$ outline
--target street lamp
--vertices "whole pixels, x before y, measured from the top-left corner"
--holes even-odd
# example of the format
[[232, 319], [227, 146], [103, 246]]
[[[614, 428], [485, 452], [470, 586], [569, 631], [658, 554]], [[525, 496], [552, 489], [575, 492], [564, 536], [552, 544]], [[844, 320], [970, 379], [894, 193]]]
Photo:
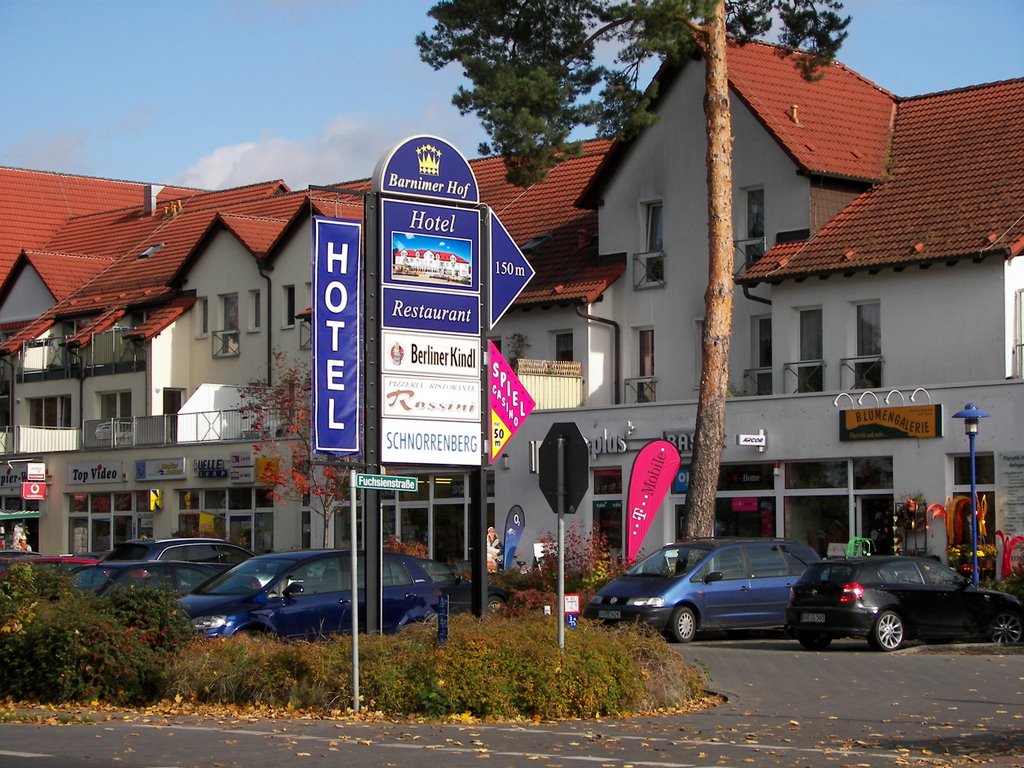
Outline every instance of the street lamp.
[[972, 564], [972, 580], [975, 587], [979, 583], [977, 523], [976, 470], [975, 441], [979, 425], [979, 419], [990, 417], [989, 413], [981, 410], [973, 403], [967, 403], [964, 409], [954, 414], [953, 418], [963, 419], [965, 432], [969, 440], [970, 452], [970, 481]]

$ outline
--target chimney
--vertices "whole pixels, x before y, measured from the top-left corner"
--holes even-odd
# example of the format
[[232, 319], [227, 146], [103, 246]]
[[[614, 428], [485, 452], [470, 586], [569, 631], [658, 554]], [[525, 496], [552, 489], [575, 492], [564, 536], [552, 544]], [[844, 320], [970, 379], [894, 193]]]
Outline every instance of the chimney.
[[159, 193], [164, 189], [163, 185], [146, 184], [144, 187], [144, 205], [143, 209], [144, 215], [153, 215], [157, 208], [157, 200]]

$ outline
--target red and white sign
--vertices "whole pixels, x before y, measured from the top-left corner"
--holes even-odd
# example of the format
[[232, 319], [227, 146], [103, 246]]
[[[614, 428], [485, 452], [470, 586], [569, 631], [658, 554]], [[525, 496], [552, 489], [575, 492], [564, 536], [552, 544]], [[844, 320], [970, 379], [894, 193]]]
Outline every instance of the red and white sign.
[[564, 594], [564, 613], [568, 615], [578, 614], [581, 612], [580, 603], [580, 594]]
[[26, 479], [30, 481], [45, 481], [46, 475], [46, 465], [42, 462], [28, 462], [26, 466]]
[[45, 482], [40, 482], [31, 481], [22, 483], [22, 498], [26, 500], [43, 500], [46, 496], [46, 486]]

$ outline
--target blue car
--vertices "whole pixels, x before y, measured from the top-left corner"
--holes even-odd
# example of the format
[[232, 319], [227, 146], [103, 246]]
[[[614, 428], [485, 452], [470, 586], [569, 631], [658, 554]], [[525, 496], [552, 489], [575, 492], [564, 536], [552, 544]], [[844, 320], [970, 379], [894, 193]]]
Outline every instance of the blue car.
[[820, 560], [816, 551], [804, 544], [773, 538], [738, 539], [730, 538], [707, 538], [667, 545], [641, 560], [604, 587], [589, 601], [583, 612], [583, 617], [604, 622], [641, 621], [664, 633], [675, 642], [690, 642], [698, 630], [713, 629], [734, 632], [785, 627], [791, 588], [808, 565]]
[[[351, 631], [351, 553], [335, 550], [297, 550], [253, 557], [220, 574], [181, 599], [197, 632], [208, 637], [226, 637], [241, 633], [266, 633], [289, 639], [311, 639]], [[434, 619], [441, 591], [412, 557], [385, 552], [382, 562], [382, 628], [384, 633], [393, 634], [409, 624]], [[365, 603], [359, 599], [359, 626], [365, 629]], [[359, 587], [364, 585], [363, 560], [360, 556]]]

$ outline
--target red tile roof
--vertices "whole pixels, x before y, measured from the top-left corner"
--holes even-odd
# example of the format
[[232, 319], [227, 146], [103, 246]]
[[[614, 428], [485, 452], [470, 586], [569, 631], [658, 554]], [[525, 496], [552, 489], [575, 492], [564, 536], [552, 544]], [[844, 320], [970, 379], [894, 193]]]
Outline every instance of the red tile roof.
[[[97, 274], [112, 264], [110, 259], [85, 255], [36, 251], [25, 251], [12, 268], [8, 281], [12, 281], [19, 269], [22, 259], [36, 271], [57, 302], [61, 301], [90, 280]], [[2, 290], [5, 292], [8, 286], [4, 285]]]
[[146, 320], [131, 331], [125, 334], [125, 338], [132, 338], [146, 340], [153, 338], [170, 325], [196, 303], [197, 299], [193, 296], [179, 296], [170, 300], [166, 305], [157, 308], [148, 314]]
[[[776, 46], [753, 42], [741, 45], [730, 40], [727, 61], [730, 87], [734, 95], [745, 104], [802, 172], [846, 179], [876, 181], [884, 175], [895, 99], [893, 95], [838, 62], [826, 67], [819, 79], [808, 81], [798, 71], [795, 58]], [[632, 142], [615, 142], [604, 163], [581, 194], [580, 205], [597, 208], [605, 186], [615, 174], [632, 147]], [[659, 94], [653, 106], [656, 110], [690, 61], [678, 66], [664, 65], [654, 78], [659, 83]]]
[[776, 246], [737, 279], [741, 283], [778, 282], [782, 279], [950, 261], [965, 258], [1014, 257], [1024, 250], [1024, 122], [1014, 117], [1024, 113], [1024, 78], [900, 100], [895, 127], [889, 178], [855, 200], [809, 241]]
[[[70, 218], [79, 215], [143, 205], [147, 184], [12, 168], [0, 168], [0, 283], [4, 280], [12, 264], [23, 249], [38, 249], [45, 245], [57, 230]], [[164, 187], [156, 200], [160, 206], [197, 191], [188, 188]]]

